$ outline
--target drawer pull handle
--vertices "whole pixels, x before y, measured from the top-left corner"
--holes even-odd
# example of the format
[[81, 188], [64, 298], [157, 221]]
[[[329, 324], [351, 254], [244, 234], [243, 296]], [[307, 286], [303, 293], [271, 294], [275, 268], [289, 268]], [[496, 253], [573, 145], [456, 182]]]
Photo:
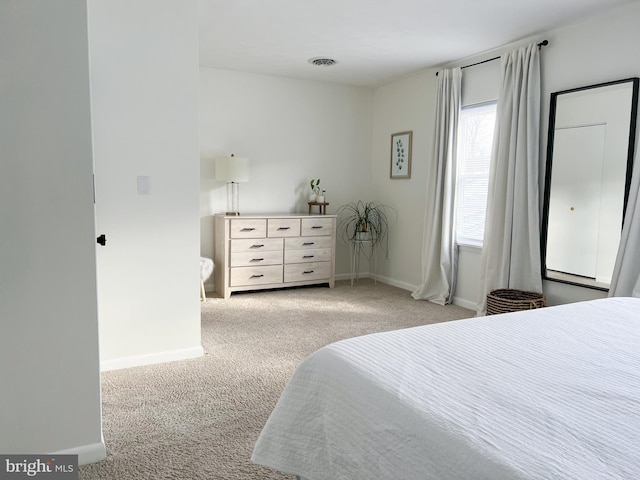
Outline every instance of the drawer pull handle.
[[263, 274], [256, 274], [254, 275], [253, 275], [249, 278], [260, 278], [264, 276]]
[[316, 243], [314, 242], [305, 242], [301, 245], [306, 246], [313, 245]]
[[302, 272], [304, 273], [302, 274], [309, 274], [314, 273], [314, 270], [307, 270]]
[[322, 226], [317, 226], [315, 225], [310, 228], [315, 229], [321, 229], [324, 227]]
[[314, 258], [314, 255], [305, 255], [301, 258]]
[[288, 230], [292, 227], [279, 227], [278, 230]]
[[264, 247], [264, 244], [254, 244], [249, 248], [260, 248]]
[[254, 258], [250, 261], [255, 262], [264, 261], [264, 258]]
[[253, 231], [256, 229], [252, 227], [245, 227], [244, 229], [243, 227], [241, 231]]

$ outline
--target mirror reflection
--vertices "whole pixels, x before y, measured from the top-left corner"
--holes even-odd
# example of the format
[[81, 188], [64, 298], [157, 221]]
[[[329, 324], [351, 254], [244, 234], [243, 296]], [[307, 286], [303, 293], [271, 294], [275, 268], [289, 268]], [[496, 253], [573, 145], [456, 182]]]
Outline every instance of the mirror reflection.
[[610, 283], [620, 238], [632, 167], [638, 92], [638, 77], [553, 93], [551, 96], [542, 236], [543, 270], [546, 279], [606, 290]]

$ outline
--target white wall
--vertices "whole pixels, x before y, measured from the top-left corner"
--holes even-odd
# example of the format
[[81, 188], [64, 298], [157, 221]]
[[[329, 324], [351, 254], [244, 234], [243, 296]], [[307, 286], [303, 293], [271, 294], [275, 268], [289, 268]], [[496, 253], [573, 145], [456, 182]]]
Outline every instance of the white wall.
[[[640, 2], [633, 2], [578, 23], [541, 34], [531, 41], [548, 39], [550, 44], [541, 51], [543, 96], [541, 139], [541, 166], [546, 162], [546, 138], [550, 92], [640, 75], [640, 58], [636, 51], [640, 41], [640, 32], [636, 24], [640, 14]], [[373, 151], [374, 164], [381, 164], [390, 149], [384, 137], [395, 131], [414, 130], [414, 147], [423, 144], [420, 155], [429, 155], [423, 159], [419, 159], [414, 148], [413, 166], [419, 165], [431, 158], [433, 108], [431, 103], [435, 93], [435, 69], [427, 69], [409, 78], [378, 89], [374, 92]], [[412, 211], [402, 210], [402, 214], [407, 216], [407, 222], [400, 224], [394, 234], [394, 243], [400, 241], [405, 248], [395, 248], [388, 274], [396, 284], [405, 284], [410, 288], [418, 286], [421, 276], [420, 249], [421, 237], [424, 226], [424, 194], [419, 194], [420, 187], [426, 184], [426, 170], [418, 167], [407, 182], [406, 189], [396, 190], [395, 186], [383, 185], [382, 178], [376, 186], [384, 189], [388, 202], [405, 207], [410, 204]], [[478, 278], [468, 278], [478, 274], [478, 253], [468, 248], [460, 255], [458, 287], [456, 302], [466, 306], [476, 303]], [[551, 282], [544, 282], [544, 290], [550, 304], [564, 303], [606, 296], [604, 292]], [[518, 42], [478, 56], [451, 63], [451, 67], [464, 65], [495, 56], [517, 47], [524, 42]], [[541, 171], [540, 193], [542, 198], [545, 177]], [[492, 75], [486, 75], [487, 81], [491, 81]], [[413, 238], [419, 234], [420, 240]]]
[[81, 464], [106, 457], [101, 431], [96, 284], [88, 50], [85, 1], [79, 0], [0, 2], [0, 155], [2, 167], [0, 178], [0, 383], [0, 452], [32, 454], [61, 452], [79, 454]]
[[[98, 248], [98, 301], [100, 316], [100, 344], [102, 369], [110, 369], [202, 355], [200, 340], [198, 184], [199, 180], [198, 105], [198, 35], [197, 4], [196, 0], [89, 0], [89, 24], [96, 183], [97, 232], [107, 234], [107, 246]], [[137, 176], [149, 176], [149, 194], [138, 194]]]
[[[334, 213], [339, 206], [350, 201], [376, 197], [377, 192], [371, 190], [371, 145], [372, 89], [353, 87], [271, 76], [204, 68], [200, 72], [200, 90], [201, 181], [200, 186], [201, 254], [213, 259], [213, 214], [226, 211], [226, 185], [215, 180], [214, 157], [233, 154], [249, 158], [249, 182], [240, 184], [240, 213], [307, 212], [310, 178], [320, 178], [330, 204], [326, 213]], [[338, 245], [336, 271], [337, 276], [349, 274], [348, 249]]]
[[[373, 136], [372, 191], [381, 202], [394, 208], [397, 213], [397, 223], [391, 228], [389, 237], [390, 247], [389, 261], [379, 263], [378, 273], [386, 283], [412, 290], [421, 282], [422, 244], [425, 214], [427, 161], [431, 158], [432, 138], [434, 123], [432, 112], [435, 108], [435, 96], [436, 80], [435, 71], [427, 70], [392, 84], [376, 89], [374, 93], [373, 122]], [[411, 173], [411, 179], [390, 179], [390, 164], [391, 136], [394, 132], [413, 130]], [[383, 258], [383, 252], [379, 251], [378, 258]]]

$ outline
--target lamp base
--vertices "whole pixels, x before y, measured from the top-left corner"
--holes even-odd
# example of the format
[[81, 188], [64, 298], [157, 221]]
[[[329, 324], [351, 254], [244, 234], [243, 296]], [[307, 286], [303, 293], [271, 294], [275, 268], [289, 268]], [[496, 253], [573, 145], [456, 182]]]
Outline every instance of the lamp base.
[[225, 215], [230, 216], [238, 216], [241, 214], [238, 212], [225, 212]]
[[239, 216], [239, 184], [235, 182], [227, 182], [227, 210], [226, 215], [231, 216]]

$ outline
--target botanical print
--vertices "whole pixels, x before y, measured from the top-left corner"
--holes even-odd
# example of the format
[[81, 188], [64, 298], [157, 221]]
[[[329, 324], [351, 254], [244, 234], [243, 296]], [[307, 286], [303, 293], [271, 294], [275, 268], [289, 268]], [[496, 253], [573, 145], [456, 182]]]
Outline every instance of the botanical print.
[[391, 141], [391, 165], [390, 178], [410, 178], [411, 174], [411, 153], [412, 131], [393, 133]]
[[403, 139], [399, 138], [396, 142], [396, 155], [395, 168], [398, 173], [402, 174], [405, 166], [405, 146], [403, 143]]

